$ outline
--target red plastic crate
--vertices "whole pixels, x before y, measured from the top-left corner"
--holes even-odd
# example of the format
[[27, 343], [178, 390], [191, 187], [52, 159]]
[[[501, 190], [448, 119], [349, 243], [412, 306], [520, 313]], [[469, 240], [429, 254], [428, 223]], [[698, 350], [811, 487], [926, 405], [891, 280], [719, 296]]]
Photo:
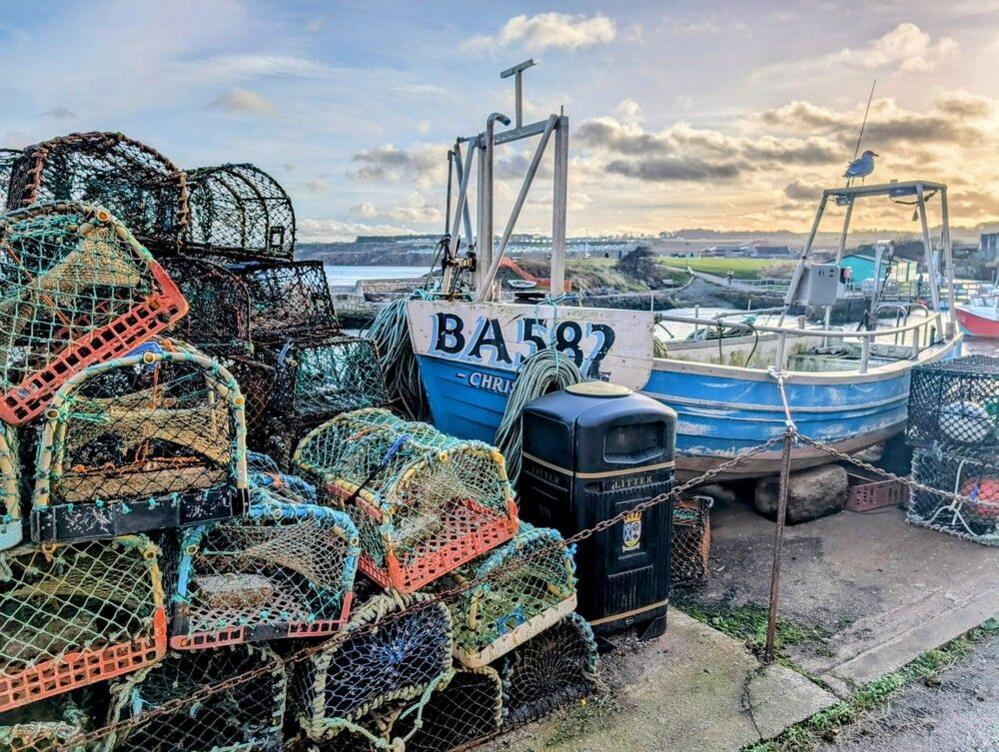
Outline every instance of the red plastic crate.
[[861, 474], [854, 472], [848, 473], [850, 484], [845, 508], [850, 511], [857, 512], [864, 512], [892, 506], [901, 506], [907, 498], [907, 487], [903, 482], [893, 479], [881, 479], [869, 473]]

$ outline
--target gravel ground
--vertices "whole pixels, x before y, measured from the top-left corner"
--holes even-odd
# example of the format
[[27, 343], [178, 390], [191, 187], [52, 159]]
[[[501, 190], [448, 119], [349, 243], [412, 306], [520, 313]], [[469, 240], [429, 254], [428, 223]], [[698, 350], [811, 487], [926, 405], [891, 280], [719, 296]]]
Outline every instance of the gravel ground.
[[937, 682], [914, 684], [884, 707], [874, 711], [854, 725], [843, 729], [835, 742], [823, 746], [820, 752], [999, 752], [999, 638], [992, 638], [976, 645], [971, 652], [952, 667], [937, 676]]

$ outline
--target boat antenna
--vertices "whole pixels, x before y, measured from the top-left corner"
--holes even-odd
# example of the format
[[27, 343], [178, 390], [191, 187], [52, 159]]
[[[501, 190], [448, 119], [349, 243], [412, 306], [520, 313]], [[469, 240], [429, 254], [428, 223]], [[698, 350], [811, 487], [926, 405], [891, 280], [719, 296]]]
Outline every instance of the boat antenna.
[[859, 133], [853, 157], [854, 161], [857, 157], [862, 141], [870, 109], [875, 91], [877, 81], [874, 79], [869, 96]]

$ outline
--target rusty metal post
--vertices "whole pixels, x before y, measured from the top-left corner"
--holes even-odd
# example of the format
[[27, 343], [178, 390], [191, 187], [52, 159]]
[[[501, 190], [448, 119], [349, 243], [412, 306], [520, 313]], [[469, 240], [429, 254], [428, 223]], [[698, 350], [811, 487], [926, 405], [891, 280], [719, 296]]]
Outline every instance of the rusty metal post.
[[791, 451], [794, 436], [792, 427], [788, 426], [785, 432], [780, 471], [778, 507], [775, 533], [768, 619], [764, 657], [766, 663], [773, 662], [778, 615], [781, 563], [786, 513], [788, 504]]

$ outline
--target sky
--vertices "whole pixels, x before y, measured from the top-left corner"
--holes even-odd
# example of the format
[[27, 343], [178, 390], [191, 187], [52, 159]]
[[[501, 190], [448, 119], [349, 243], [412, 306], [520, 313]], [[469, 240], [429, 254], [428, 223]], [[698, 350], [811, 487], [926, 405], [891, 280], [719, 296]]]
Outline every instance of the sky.
[[[570, 120], [569, 234], [573, 235], [708, 228], [727, 230], [806, 230], [820, 189], [837, 184], [853, 153], [872, 81], [878, 82], [862, 147], [879, 153], [874, 180], [929, 178], [949, 183], [953, 224], [968, 225], [999, 219], [999, 0], [947, 0], [688, 2], [332, 2], [234, 0], [147, 2], [132, 0], [32, 3], [0, 0], [0, 146], [21, 147], [72, 131], [115, 130], [149, 144], [184, 168], [251, 161], [277, 177], [295, 201], [300, 241], [348, 240], [356, 235], [443, 231], [447, 148], [456, 137], [476, 134], [491, 110], [513, 115], [513, 86], [498, 71], [532, 56], [542, 64], [525, 74], [526, 120], [539, 120], [563, 107]], [[527, 144], [497, 150], [497, 228], [502, 228], [530, 157]], [[517, 230], [548, 233], [551, 226], [551, 168], [546, 157]], [[911, 229], [911, 210], [889, 204], [855, 211], [856, 226]]]

